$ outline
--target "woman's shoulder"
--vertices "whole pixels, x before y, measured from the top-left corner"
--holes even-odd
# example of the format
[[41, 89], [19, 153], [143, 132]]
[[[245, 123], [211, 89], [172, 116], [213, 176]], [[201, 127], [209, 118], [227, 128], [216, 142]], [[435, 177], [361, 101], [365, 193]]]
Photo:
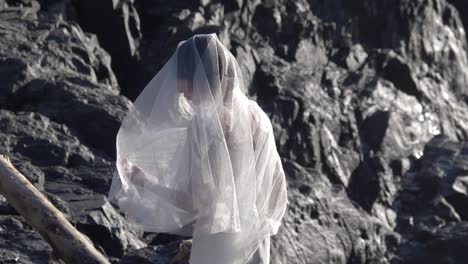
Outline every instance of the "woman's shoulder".
[[260, 129], [261, 131], [268, 132], [272, 130], [272, 127], [270, 119], [268, 116], [258, 104], [257, 102], [253, 100], [249, 100], [249, 110], [253, 123], [254, 129]]

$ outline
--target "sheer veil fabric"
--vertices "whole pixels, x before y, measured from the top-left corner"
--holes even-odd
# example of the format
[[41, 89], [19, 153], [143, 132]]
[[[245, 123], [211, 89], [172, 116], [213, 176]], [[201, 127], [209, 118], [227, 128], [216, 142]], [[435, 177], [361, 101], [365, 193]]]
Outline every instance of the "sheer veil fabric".
[[112, 181], [109, 199], [120, 207], [128, 221], [145, 231], [179, 234], [193, 237], [190, 264], [244, 263], [269, 263], [269, 237], [277, 233], [287, 205], [286, 183], [282, 165], [276, 147], [271, 123], [268, 117], [256, 103], [246, 97], [240, 69], [234, 56], [224, 47], [215, 34], [204, 34], [195, 36], [180, 43], [171, 58], [147, 85], [138, 97], [123, 122], [117, 136], [117, 169]]

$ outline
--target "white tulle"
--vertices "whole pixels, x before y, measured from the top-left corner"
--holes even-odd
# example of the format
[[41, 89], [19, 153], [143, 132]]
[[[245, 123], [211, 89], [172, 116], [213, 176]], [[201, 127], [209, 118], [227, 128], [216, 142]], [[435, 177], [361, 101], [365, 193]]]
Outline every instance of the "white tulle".
[[190, 264], [268, 263], [270, 236], [277, 233], [287, 205], [286, 184], [283, 169], [275, 144], [272, 127], [269, 118], [256, 103], [246, 97], [239, 67], [234, 57], [221, 43], [215, 34], [195, 36], [179, 44], [176, 51], [159, 73], [150, 81], [136, 100], [123, 122], [117, 137], [117, 172], [114, 176], [108, 198], [117, 204], [125, 214], [127, 220], [146, 231], [169, 233], [193, 236]]

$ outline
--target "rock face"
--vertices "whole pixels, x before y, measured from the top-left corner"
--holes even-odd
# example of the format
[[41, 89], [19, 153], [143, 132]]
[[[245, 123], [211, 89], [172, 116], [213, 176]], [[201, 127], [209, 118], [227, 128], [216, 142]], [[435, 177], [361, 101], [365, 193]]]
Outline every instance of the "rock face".
[[404, 261], [414, 263], [432, 262], [437, 263], [460, 263], [468, 258], [466, 248], [468, 221], [467, 209], [468, 203], [468, 178], [466, 174], [468, 161], [468, 144], [452, 141], [444, 136], [438, 136], [431, 140], [425, 147], [423, 157], [408, 171], [402, 185], [403, 186], [395, 201], [395, 206], [399, 212], [398, 224], [396, 230], [407, 235], [409, 239], [400, 245], [399, 254]]
[[0, 30], [2, 35], [0, 51], [0, 67], [2, 87], [0, 94], [0, 104], [2, 108], [14, 111], [21, 111], [38, 112], [57, 122], [79, 131], [80, 137], [92, 146], [103, 150], [112, 158], [115, 143], [113, 139], [130, 103], [127, 99], [118, 96], [119, 90], [115, 76], [110, 66], [110, 57], [99, 45], [95, 36], [85, 34], [78, 26], [64, 21], [60, 18], [47, 17], [40, 13], [36, 14], [33, 9], [29, 8], [24, 11], [14, 10], [4, 10], [1, 15], [3, 26]]
[[[79, 1], [65, 0], [45, 1], [0, 1], [0, 152], [9, 154], [16, 166], [63, 211], [110, 257], [123, 263], [166, 263], [177, 250], [178, 237], [139, 233], [128, 226], [116, 210], [105, 198], [114, 169], [115, 134], [130, 104], [171, 55], [178, 42], [196, 33], [216, 33], [238, 59], [249, 94], [270, 116], [288, 180], [290, 205], [279, 233], [273, 238], [272, 263], [465, 263], [468, 258], [468, 181], [465, 174], [468, 161], [468, 65], [467, 45], [468, 7], [463, 0], [385, 0], [209, 1]], [[1, 221], [36, 245], [20, 254], [16, 248], [1, 244], [0, 250], [2, 261], [15, 256], [37, 263], [47, 259], [48, 246], [23, 225], [13, 209], [4, 203], [0, 205]], [[104, 16], [109, 19], [103, 23], [98, 22]], [[145, 242], [152, 245], [142, 249]]]
[[[119, 88], [110, 65], [110, 57], [99, 45], [95, 36], [85, 33], [75, 24], [62, 20], [60, 16], [49, 16], [35, 10], [34, 6], [21, 9], [10, 7], [0, 11], [0, 80], [1, 86], [0, 99], [0, 153], [8, 155], [14, 164], [23, 173], [66, 215], [77, 228], [92, 239], [96, 246], [112, 259], [122, 257], [126, 251], [145, 246], [138, 233], [127, 225], [123, 218], [105, 198], [108, 191], [114, 168], [113, 163], [115, 152], [115, 135], [130, 104], [129, 100], [119, 94]], [[24, 223], [12, 208], [5, 204], [1, 208], [1, 225], [2, 243], [0, 247], [0, 262], [15, 261], [21, 263], [48, 263], [50, 247]]]
[[102, 47], [106, 49], [112, 57], [112, 67], [116, 74], [123, 91], [127, 94], [133, 94], [132, 87], [133, 68], [138, 59], [138, 54], [139, 42], [141, 38], [140, 22], [140, 18], [133, 4], [134, 0], [129, 1], [125, 0], [111, 1], [101, 1], [97, 2], [92, 0], [72, 0], [73, 6], [76, 10], [74, 18], [78, 21], [83, 30], [89, 32], [96, 34]]

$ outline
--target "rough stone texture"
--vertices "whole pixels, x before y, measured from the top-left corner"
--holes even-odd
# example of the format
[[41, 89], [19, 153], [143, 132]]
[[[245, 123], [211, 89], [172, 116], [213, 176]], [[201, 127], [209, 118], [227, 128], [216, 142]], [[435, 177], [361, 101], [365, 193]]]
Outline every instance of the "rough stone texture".
[[461, 143], [453, 141], [444, 136], [438, 136], [431, 140], [425, 147], [423, 156], [406, 174], [401, 189], [394, 206], [399, 211], [396, 231], [407, 234], [408, 239], [398, 247], [400, 263], [460, 263], [468, 258], [467, 250], [468, 220], [467, 210], [468, 206], [468, 182], [467, 178], [468, 158], [468, 143]]
[[7, 9], [0, 14], [2, 25], [0, 29], [0, 77], [2, 88], [0, 92], [0, 105], [4, 108], [16, 111], [27, 111], [38, 112], [79, 131], [79, 135], [87, 144], [103, 150], [111, 157], [115, 154], [115, 135], [129, 105], [129, 101], [118, 95], [119, 88], [114, 74], [110, 66], [110, 57], [104, 50], [100, 48], [95, 36], [83, 33], [77, 25], [63, 21], [60, 17], [48, 17], [41, 13], [36, 14], [32, 9], [25, 9], [24, 11]]
[[400, 240], [400, 236], [389, 228], [378, 219], [368, 215], [360, 208], [350, 201], [343, 186], [331, 184], [324, 174], [312, 169], [303, 167], [293, 161], [283, 160], [285, 170], [288, 176], [290, 207], [279, 233], [273, 239], [272, 255], [273, 263], [380, 263], [388, 262], [392, 256], [391, 252]]
[[464, 26], [465, 32], [467, 39], [468, 41], [468, 35], [466, 35], [466, 30], [468, 27], [468, 2], [461, 0], [449, 0], [450, 3], [452, 3], [459, 13]]
[[51, 249], [49, 245], [33, 230], [25, 223], [23, 219], [17, 216], [4, 215], [0, 215], [0, 259], [2, 263], [17, 263], [24, 264], [47, 263]]
[[[130, 101], [119, 94], [119, 87], [110, 65], [110, 57], [99, 45], [95, 36], [83, 32], [78, 25], [63, 20], [60, 11], [54, 10], [53, 16], [38, 10], [38, 2], [30, 1], [31, 6], [10, 2], [8, 7], [0, 11], [0, 115], [0, 153], [8, 155], [16, 167], [62, 211], [77, 228], [92, 239], [96, 246], [114, 260], [123, 256], [126, 251], [147, 245], [139, 238], [140, 234], [126, 223], [123, 218], [105, 198], [114, 172], [115, 136], [122, 119], [130, 105]], [[3, 201], [0, 207], [0, 216], [4, 224], [0, 248], [0, 263], [13, 263], [17, 257], [19, 263], [47, 263], [50, 249], [46, 243], [28, 227], [11, 206]]]
[[140, 22], [140, 18], [133, 4], [134, 0], [103, 1], [85, 0], [73, 0], [72, 2], [75, 9], [75, 17], [84, 31], [95, 33], [98, 38], [101, 45], [112, 57], [112, 67], [117, 76], [121, 88], [127, 94], [133, 93], [132, 89], [133, 85], [131, 82], [133, 79], [133, 68], [138, 59], [138, 55], [139, 42], [141, 38]]
[[[81, 143], [65, 125], [58, 124], [39, 114], [22, 112], [14, 113], [4, 110], [0, 110], [0, 152], [11, 155], [13, 163], [34, 183], [44, 190], [49, 199], [76, 225], [78, 229], [87, 235], [110, 256], [121, 257], [127, 249], [143, 247], [145, 243], [140, 240], [136, 231], [127, 226], [121, 215], [109, 204], [103, 195], [98, 195], [97, 192], [107, 193], [113, 171], [112, 163], [92, 151]], [[12, 212], [10, 207], [3, 210], [7, 213]]]
[[[113, 171], [115, 133], [130, 103], [127, 98], [134, 99], [167, 60], [179, 42], [195, 33], [217, 33], [238, 59], [250, 97], [256, 100], [272, 119], [276, 140], [288, 179], [290, 206], [278, 235], [273, 238], [271, 263], [465, 263], [468, 258], [468, 182], [466, 174], [468, 161], [468, 69], [467, 43], [468, 7], [464, 0], [316, 0], [278, 1], [208, 0], [182, 1], [138, 0], [134, 1], [0, 0], [0, 109], [0, 152], [10, 153], [14, 163], [85, 233], [117, 263], [166, 263], [176, 252], [180, 237], [149, 233], [141, 234], [132, 229], [102, 195], [107, 193]], [[7, 203], [0, 202], [0, 219], [21, 219]], [[41, 261], [48, 248], [38, 247], [22, 255]], [[2, 261], [19, 253], [5, 242], [0, 248], [6, 254]], [[16, 233], [31, 234], [24, 226], [16, 225]], [[44, 245], [38, 237], [28, 236], [27, 240]], [[96, 21], [104, 17], [108, 20], [102, 23]], [[143, 241], [150, 245], [141, 249]]]
[[[167, 245], [161, 246], [150, 246], [137, 250], [131, 251], [124, 257], [123, 257], [119, 263], [124, 264], [140, 263], [143, 264], [167, 264], [172, 260], [173, 256], [177, 254], [179, 247], [180, 241], [174, 241]], [[181, 264], [186, 264], [185, 262]]]

